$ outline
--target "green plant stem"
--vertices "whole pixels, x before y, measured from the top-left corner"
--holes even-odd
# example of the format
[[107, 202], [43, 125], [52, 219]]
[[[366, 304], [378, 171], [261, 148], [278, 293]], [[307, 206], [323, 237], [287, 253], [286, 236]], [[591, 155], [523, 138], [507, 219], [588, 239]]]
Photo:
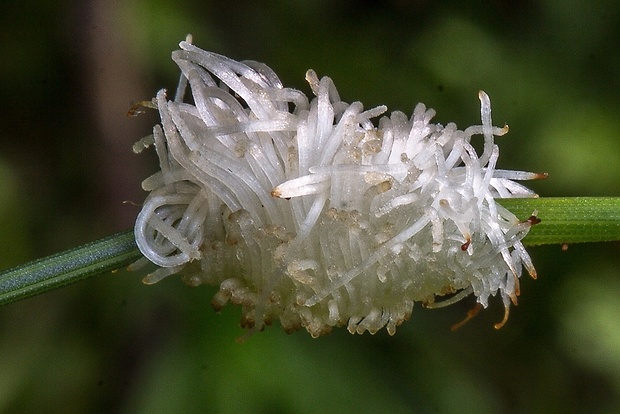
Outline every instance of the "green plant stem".
[[497, 201], [522, 220], [527, 220], [533, 213], [542, 221], [538, 224], [533, 226], [523, 241], [526, 246], [532, 246], [548, 244], [567, 244], [587, 242], [600, 242], [620, 240], [620, 198], [602, 197], [545, 197], [533, 199], [502, 199]]
[[[0, 306], [88, 278], [124, 267], [142, 257], [136, 246], [132, 230], [127, 230], [83, 246], [45, 258], [34, 261], [0, 273]], [[527, 236], [523, 241], [526, 246], [549, 244], [565, 244], [585, 242], [620, 241], [620, 198], [537, 198], [535, 199], [505, 199], [496, 200], [522, 220], [526, 220], [532, 215], [536, 215], [542, 222], [533, 226]]]
[[79, 247], [34, 261], [0, 273], [0, 306], [32, 296], [127, 266], [131, 263], [142, 257], [136, 245], [132, 230], [127, 230]]

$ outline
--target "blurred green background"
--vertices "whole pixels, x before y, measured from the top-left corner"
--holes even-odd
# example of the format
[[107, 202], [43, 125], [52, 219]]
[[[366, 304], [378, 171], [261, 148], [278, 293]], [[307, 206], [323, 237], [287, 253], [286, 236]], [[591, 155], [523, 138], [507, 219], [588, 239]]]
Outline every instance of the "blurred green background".
[[[510, 133], [500, 139], [500, 168], [549, 172], [550, 179], [530, 185], [543, 196], [620, 196], [620, 2], [614, 1], [376, 1], [279, 1], [265, 2], [141, 0], [29, 1], [3, 0], [0, 4], [0, 230], [0, 269], [69, 248], [130, 227], [144, 195], [139, 182], [157, 168], [154, 154], [133, 155], [131, 144], [149, 133], [157, 118], [153, 111], [132, 120], [123, 115], [134, 102], [151, 98], [161, 86], [174, 90], [179, 74], [169, 55], [189, 32], [198, 46], [233, 57], [267, 62], [287, 85], [309, 92], [303, 77], [308, 67], [333, 78], [344, 101], [361, 101], [368, 107], [380, 104], [409, 113], [420, 100], [437, 110], [436, 122], [455, 122], [462, 128], [479, 122], [478, 89], [491, 95], [495, 125], [510, 124]], [[537, 281], [523, 278], [519, 307], [513, 307], [508, 324], [498, 332], [492, 327], [504, 314], [499, 299], [457, 333], [448, 328], [462, 319], [473, 300], [434, 312], [416, 306], [412, 318], [391, 337], [386, 334], [352, 336], [342, 329], [318, 340], [301, 331], [289, 336], [274, 326], [240, 344], [239, 309], [229, 305], [220, 316], [209, 308], [214, 288], [188, 288], [175, 277], [149, 287], [140, 284], [142, 275], [120, 271], [0, 308], [0, 413], [231, 413], [408, 412], [457, 413], [616, 412], [620, 406], [620, 244], [572, 245], [565, 253], [557, 246], [530, 249], [540, 277]]]

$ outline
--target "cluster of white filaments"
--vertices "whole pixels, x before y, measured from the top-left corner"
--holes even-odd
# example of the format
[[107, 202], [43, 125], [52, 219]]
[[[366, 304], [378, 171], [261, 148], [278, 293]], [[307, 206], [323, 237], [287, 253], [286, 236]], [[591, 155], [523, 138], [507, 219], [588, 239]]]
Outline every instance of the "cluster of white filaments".
[[[351, 333], [375, 332], [385, 327], [390, 334], [409, 317], [416, 300], [431, 308], [452, 303], [472, 293], [485, 308], [490, 296], [500, 295], [506, 308], [504, 323], [511, 303], [516, 301], [523, 266], [534, 277], [534, 267], [521, 241], [536, 220], [523, 221], [495, 202], [495, 198], [536, 197], [533, 192], [514, 181], [541, 178], [541, 174], [495, 169], [499, 151], [493, 140], [509, 130], [492, 126], [489, 96], [480, 91], [482, 125], [460, 130], [452, 123], [444, 126], [430, 122], [436, 112], [418, 103], [410, 119], [400, 111], [371, 122], [387, 110], [383, 105], [366, 111], [360, 102], [343, 103], [331, 79], [308, 70], [305, 77], [315, 97], [310, 100], [300, 91], [284, 87], [274, 72], [266, 65], [252, 61], [238, 62], [183, 42], [171, 56], [183, 73], [175, 99], [168, 101], [163, 90], [153, 99], [162, 119], [152, 135], [136, 143], [136, 152], [154, 143], [162, 169], [142, 183], [149, 193], [135, 225], [136, 242], [146, 258], [160, 267], [145, 278], [145, 283], [154, 283], [171, 274], [182, 273], [185, 283], [220, 286], [211, 304], [218, 310], [229, 302], [242, 305], [242, 326], [257, 331], [277, 319], [288, 333], [304, 327], [314, 337], [329, 333], [334, 326], [346, 326]], [[485, 139], [479, 156], [470, 141], [477, 134]], [[183, 99], [187, 88], [191, 91], [191, 99]]]

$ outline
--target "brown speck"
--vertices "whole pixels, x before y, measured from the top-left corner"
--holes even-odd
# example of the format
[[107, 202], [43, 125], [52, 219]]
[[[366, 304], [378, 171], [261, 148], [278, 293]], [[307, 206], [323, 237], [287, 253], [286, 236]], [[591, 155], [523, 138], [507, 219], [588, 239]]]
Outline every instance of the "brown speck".
[[469, 238], [467, 238], [466, 242], [461, 245], [461, 250], [466, 252], [471, 243], [471, 239]]
[[533, 226], [534, 225], [539, 224], [541, 221], [541, 219], [534, 215], [532, 215], [526, 220], [529, 224]]

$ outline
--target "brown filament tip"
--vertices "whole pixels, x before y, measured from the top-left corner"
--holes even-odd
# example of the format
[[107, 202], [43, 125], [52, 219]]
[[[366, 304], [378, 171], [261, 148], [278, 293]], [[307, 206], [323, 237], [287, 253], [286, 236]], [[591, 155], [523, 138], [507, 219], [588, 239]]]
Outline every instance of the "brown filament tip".
[[509, 315], [509, 306], [505, 306], [505, 311], [504, 316], [502, 321], [494, 325], [494, 328], [498, 330], [502, 328], [506, 323], [508, 319]]
[[140, 108], [145, 108], [156, 109], [155, 105], [152, 101], [148, 100], [144, 100], [136, 103], [132, 105], [126, 113], [126, 117], [131, 118], [135, 117], [145, 112]]
[[466, 317], [461, 321], [451, 327], [451, 331], [455, 331], [460, 328], [476, 316], [477, 316], [481, 309], [482, 309], [482, 305], [480, 303], [476, 303], [476, 304], [473, 308], [468, 311]]

